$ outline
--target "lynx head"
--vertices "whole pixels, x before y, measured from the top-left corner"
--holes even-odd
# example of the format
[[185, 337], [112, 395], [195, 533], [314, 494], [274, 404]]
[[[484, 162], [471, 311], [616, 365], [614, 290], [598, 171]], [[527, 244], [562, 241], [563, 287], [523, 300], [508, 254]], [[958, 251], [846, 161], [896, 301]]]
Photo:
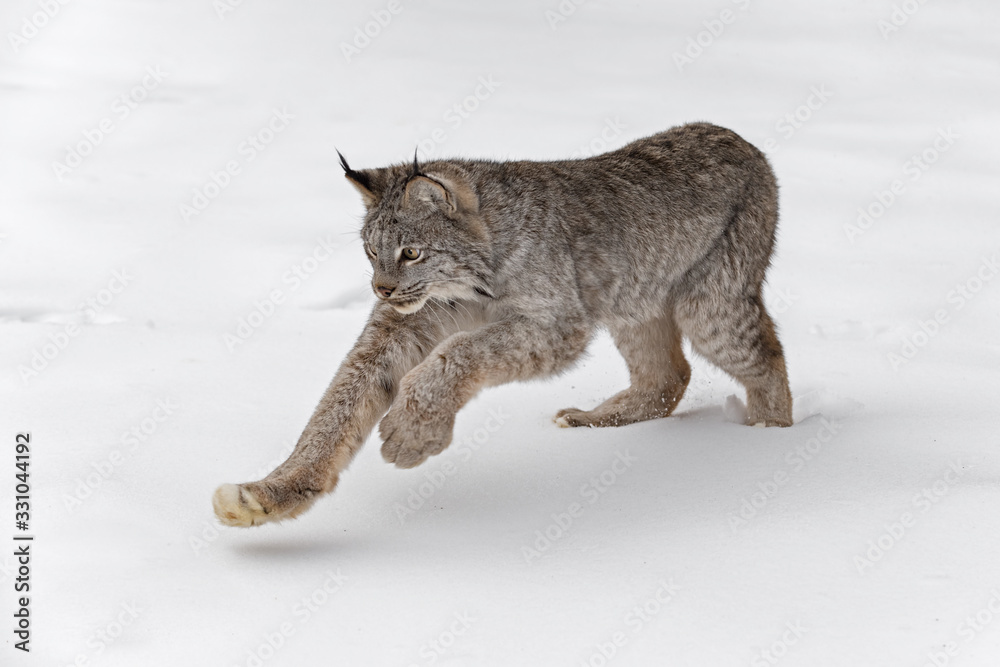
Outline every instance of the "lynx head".
[[420, 167], [414, 157], [413, 165], [396, 165], [380, 169], [352, 170], [341, 154], [340, 159], [346, 177], [362, 196], [367, 210], [361, 234], [363, 244], [373, 268], [372, 286], [378, 298], [388, 303], [400, 313], [415, 313], [430, 299], [450, 300], [467, 298], [492, 297], [489, 235], [480, 213], [480, 198], [468, 173], [459, 165], [447, 162], [437, 162]]

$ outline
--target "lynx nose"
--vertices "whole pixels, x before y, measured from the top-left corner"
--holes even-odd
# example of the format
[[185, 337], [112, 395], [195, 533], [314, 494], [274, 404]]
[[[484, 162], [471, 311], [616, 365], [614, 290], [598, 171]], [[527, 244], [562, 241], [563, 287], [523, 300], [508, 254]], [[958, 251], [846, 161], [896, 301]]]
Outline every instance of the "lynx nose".
[[383, 299], [389, 298], [392, 294], [395, 288], [383, 286], [376, 286], [375, 289], [376, 293]]

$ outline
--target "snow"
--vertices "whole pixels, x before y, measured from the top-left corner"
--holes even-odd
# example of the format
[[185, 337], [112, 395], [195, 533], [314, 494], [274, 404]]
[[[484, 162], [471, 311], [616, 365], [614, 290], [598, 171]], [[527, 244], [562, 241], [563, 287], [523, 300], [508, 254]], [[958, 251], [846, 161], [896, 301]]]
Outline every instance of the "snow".
[[[0, 436], [7, 441], [0, 496], [12, 538], [14, 436], [32, 433], [31, 654], [14, 650], [13, 546], [0, 549], [4, 665], [594, 665], [994, 665], [1000, 648], [1000, 495], [995, 398], [1000, 364], [997, 203], [1000, 73], [994, 3], [841, 2], [585, 3], [331, 2], [12, 2], [4, 4], [0, 254]], [[617, 429], [558, 429], [550, 419], [560, 407], [590, 407], [625, 385], [625, 368], [605, 336], [574, 371], [553, 381], [488, 389], [458, 416], [453, 447], [415, 470], [401, 471], [383, 463], [370, 441], [334, 493], [297, 521], [250, 530], [225, 529], [215, 523], [209, 499], [217, 484], [257, 478], [285, 455], [362, 326], [372, 300], [357, 234], [362, 208], [337, 166], [336, 147], [358, 168], [406, 160], [419, 143], [423, 155], [547, 159], [609, 147], [694, 119], [725, 124], [768, 151], [782, 186], [782, 222], [767, 294], [786, 349], [796, 407], [794, 428], [758, 429], [741, 426], [742, 390], [700, 359], [676, 417]], [[378, 18], [387, 25], [348, 61], [341, 46]], [[60, 177], [53, 165], [73, 150], [89, 153]], [[232, 344], [243, 319], [260, 323], [245, 342]]]

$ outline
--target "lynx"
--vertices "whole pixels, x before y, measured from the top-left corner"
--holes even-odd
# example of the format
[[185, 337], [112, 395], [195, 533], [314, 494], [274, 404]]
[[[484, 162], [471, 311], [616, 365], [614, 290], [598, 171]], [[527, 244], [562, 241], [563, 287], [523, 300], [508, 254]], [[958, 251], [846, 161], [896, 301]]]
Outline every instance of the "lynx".
[[599, 156], [576, 160], [507, 162], [455, 159], [355, 171], [340, 157], [347, 180], [360, 192], [367, 210], [360, 236], [373, 269], [372, 287], [378, 300], [362, 333], [330, 384], [289, 458], [261, 481], [220, 486], [213, 497], [214, 512], [225, 525], [250, 526], [297, 517], [334, 486], [378, 421], [384, 460], [411, 469], [450, 445], [456, 413], [483, 388], [562, 373], [581, 357], [598, 327], [606, 327], [627, 364], [631, 385], [590, 410], [567, 408], [554, 415], [560, 427], [609, 427], [669, 416], [683, 396], [691, 376], [682, 341], [743, 384], [747, 394], [747, 424], [761, 426], [790, 426], [793, 409], [782, 348], [760, 293], [773, 248], [778, 211], [776, 179], [764, 155], [732, 131], [702, 122], [676, 127]]

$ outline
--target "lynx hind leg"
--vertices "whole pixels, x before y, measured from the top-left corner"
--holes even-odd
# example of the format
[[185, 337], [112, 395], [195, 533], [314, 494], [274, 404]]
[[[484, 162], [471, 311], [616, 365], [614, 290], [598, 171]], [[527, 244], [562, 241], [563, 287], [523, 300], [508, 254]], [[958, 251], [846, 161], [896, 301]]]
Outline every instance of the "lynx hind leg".
[[669, 314], [638, 325], [616, 327], [612, 329], [613, 338], [629, 369], [631, 386], [608, 399], [589, 412], [573, 408], [558, 411], [555, 420], [558, 425], [564, 427], [588, 426], [595, 427], [618, 426], [670, 415], [682, 397], [690, 379], [690, 367], [683, 354], [681, 332]]
[[756, 295], [742, 299], [689, 299], [678, 303], [676, 315], [684, 333], [691, 339], [693, 349], [740, 382], [747, 390], [747, 424], [757, 426], [792, 426], [792, 401], [782, 347], [778, 339], [773, 322], [765, 309], [758, 290]]

